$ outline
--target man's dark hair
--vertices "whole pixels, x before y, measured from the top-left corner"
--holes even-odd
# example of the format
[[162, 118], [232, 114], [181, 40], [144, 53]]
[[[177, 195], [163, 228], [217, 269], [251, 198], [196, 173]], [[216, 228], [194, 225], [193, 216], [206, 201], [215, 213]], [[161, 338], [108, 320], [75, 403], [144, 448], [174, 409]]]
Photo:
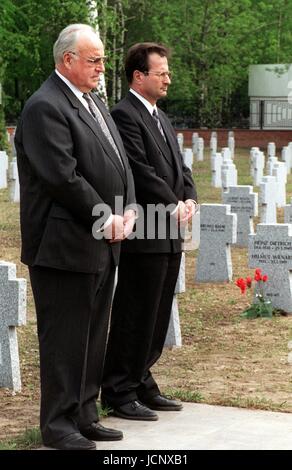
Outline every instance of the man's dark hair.
[[170, 52], [168, 48], [161, 44], [149, 42], [142, 43], [138, 43], [132, 46], [128, 51], [125, 62], [125, 70], [128, 83], [132, 83], [134, 70], [138, 70], [142, 72], [147, 72], [149, 67], [148, 62], [148, 58], [151, 53], [156, 53], [162, 57], [166, 57], [169, 58]]

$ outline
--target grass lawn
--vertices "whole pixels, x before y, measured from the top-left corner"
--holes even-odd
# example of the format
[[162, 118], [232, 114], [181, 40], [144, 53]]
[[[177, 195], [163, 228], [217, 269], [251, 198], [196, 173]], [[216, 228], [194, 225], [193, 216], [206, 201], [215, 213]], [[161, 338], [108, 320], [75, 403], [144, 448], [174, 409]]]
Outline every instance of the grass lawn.
[[[270, 319], [247, 320], [240, 317], [240, 313], [248, 306], [251, 297], [241, 295], [239, 289], [232, 283], [221, 283], [215, 284], [194, 282], [195, 275], [197, 251], [187, 251], [186, 256], [186, 292], [179, 295], [179, 303], [183, 341], [183, 348], [167, 349], [153, 369], [154, 374], [163, 391], [186, 401], [191, 401], [232, 406], [292, 412], [292, 366], [287, 363], [288, 341], [292, 339], [292, 316], [277, 316]], [[38, 349], [34, 308], [30, 287], [28, 283], [28, 292], [27, 325], [18, 329], [22, 384], [22, 391], [18, 393], [5, 389], [0, 389], [0, 406], [2, 411], [0, 421], [0, 448], [26, 448], [38, 441], [39, 377]], [[19, 206], [8, 201], [8, 190], [0, 190], [0, 259], [17, 263], [17, 276], [29, 278], [27, 268], [20, 263]], [[204, 162], [194, 162], [194, 176], [197, 186], [200, 203], [221, 203], [221, 190], [210, 187], [211, 176], [209, 152], [206, 148]], [[247, 267], [247, 249], [232, 247], [233, 278], [251, 275], [254, 270]], [[249, 151], [237, 149], [235, 160], [239, 177], [238, 184], [253, 184], [249, 173]], [[288, 176], [287, 203], [292, 195], [292, 176]], [[278, 210], [278, 222], [283, 222], [283, 210]]]

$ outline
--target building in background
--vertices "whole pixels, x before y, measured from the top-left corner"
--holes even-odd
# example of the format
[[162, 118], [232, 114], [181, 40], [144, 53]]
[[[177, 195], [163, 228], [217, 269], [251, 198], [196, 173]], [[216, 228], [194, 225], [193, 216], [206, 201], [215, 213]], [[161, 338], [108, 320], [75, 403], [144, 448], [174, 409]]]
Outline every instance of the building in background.
[[262, 64], [260, 65], [251, 65], [249, 68], [249, 88], [250, 110], [250, 129], [292, 129], [292, 64]]

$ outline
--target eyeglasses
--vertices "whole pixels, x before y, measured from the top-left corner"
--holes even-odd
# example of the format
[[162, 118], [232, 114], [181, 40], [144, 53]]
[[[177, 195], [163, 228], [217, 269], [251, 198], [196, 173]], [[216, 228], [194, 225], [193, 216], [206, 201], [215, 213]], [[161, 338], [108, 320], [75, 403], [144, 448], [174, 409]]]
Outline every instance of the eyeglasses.
[[86, 62], [92, 66], [100, 65], [101, 63], [105, 64], [107, 59], [107, 56], [92, 58], [86, 58], [82, 56], [77, 53], [72, 51], [68, 51], [68, 52], [81, 58], [86, 61]]
[[163, 79], [164, 80], [167, 76], [170, 80], [172, 78], [172, 74], [173, 75], [171, 71], [165, 72], [158, 72], [147, 71], [143, 72], [144, 75], [148, 75], [152, 74], [155, 75], [161, 79]]

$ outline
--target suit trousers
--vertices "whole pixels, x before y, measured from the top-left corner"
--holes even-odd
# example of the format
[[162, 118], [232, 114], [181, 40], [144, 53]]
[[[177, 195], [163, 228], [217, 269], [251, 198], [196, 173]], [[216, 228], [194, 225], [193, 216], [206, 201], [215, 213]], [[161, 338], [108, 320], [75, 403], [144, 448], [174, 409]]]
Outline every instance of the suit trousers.
[[158, 386], [151, 374], [150, 369], [161, 356], [168, 328], [174, 292], [179, 270], [181, 258], [181, 253], [154, 253], [121, 253], [118, 275], [118, 282], [114, 298], [111, 319], [111, 325], [107, 349], [102, 389], [102, 402], [109, 405], [118, 406], [137, 399], [144, 401], [160, 393]]
[[96, 274], [90, 274], [64, 271], [50, 268], [37, 266], [29, 268], [32, 287], [36, 307], [40, 357], [41, 391], [41, 402], [40, 425], [44, 444], [50, 444], [73, 432], [77, 432], [89, 424], [98, 420], [96, 402], [99, 392], [102, 376], [107, 335], [114, 280], [115, 269], [109, 248], [104, 264]]

